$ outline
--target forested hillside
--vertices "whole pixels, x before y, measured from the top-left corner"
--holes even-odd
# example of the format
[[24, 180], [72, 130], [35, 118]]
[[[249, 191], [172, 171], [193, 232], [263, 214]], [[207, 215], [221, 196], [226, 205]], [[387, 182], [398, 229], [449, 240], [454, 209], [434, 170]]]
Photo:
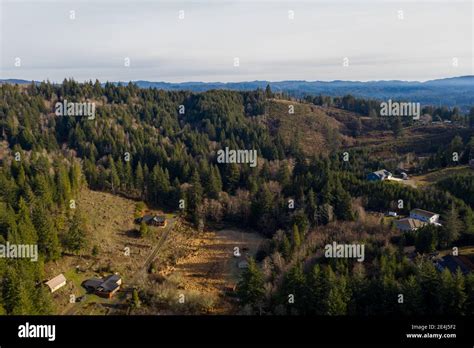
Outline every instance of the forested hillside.
[[[333, 118], [322, 100], [289, 101], [269, 89], [242, 92], [215, 90], [199, 93], [138, 88], [134, 83], [123, 86], [95, 83], [80, 84], [66, 80], [60, 86], [47, 83], [18, 86], [0, 85], [0, 242], [39, 243], [40, 262], [0, 258], [0, 312], [8, 314], [53, 313], [48, 295], [40, 284], [44, 281], [43, 263], [61, 259], [63, 253], [91, 254], [91, 246], [87, 244], [88, 227], [80, 207], [75, 207], [76, 196], [82, 186], [119, 195], [170, 211], [178, 211], [197, 228], [223, 222], [256, 231], [269, 238], [258, 254], [259, 267], [252, 261], [239, 287], [244, 310], [251, 313], [352, 314], [472, 313], [474, 309], [474, 275], [438, 273], [430, 262], [420, 259], [417, 264], [408, 261], [402, 250], [407, 242], [401, 238], [393, 244], [396, 234], [392, 226], [366, 216], [366, 211], [384, 212], [403, 199], [402, 214], [416, 207], [440, 212], [447, 221], [456, 221], [456, 226], [447, 224], [438, 237], [443, 248], [450, 247], [459, 240], [472, 241], [474, 218], [471, 198], [463, 194], [465, 187], [455, 180], [422, 190], [391, 183], [365, 181], [366, 172], [379, 169], [384, 161], [374, 157], [369, 149], [351, 149], [359, 136], [378, 128], [392, 130], [391, 122], [381, 122], [377, 127], [361, 126], [358, 112], [346, 114], [346, 120]], [[342, 241], [367, 243], [368, 263], [346, 261], [322, 262], [317, 251], [336, 235]], [[65, 100], [72, 102], [94, 101], [97, 110], [93, 118], [55, 115], [55, 102]], [[259, 157], [257, 167], [233, 163], [217, 163], [217, 151], [226, 148], [256, 150]], [[469, 160], [473, 142], [456, 139], [448, 146], [457, 147], [464, 164]], [[441, 167], [450, 152], [448, 148], [432, 156], [431, 167]], [[357, 100], [337, 99], [336, 106], [356, 112]], [[407, 306], [397, 306], [398, 293], [405, 293]], [[296, 295], [296, 305], [288, 305], [287, 294]], [[338, 104], [347, 100], [353, 101], [346, 107]], [[295, 115], [287, 110], [294, 103]], [[344, 160], [344, 152], [351, 160]]]

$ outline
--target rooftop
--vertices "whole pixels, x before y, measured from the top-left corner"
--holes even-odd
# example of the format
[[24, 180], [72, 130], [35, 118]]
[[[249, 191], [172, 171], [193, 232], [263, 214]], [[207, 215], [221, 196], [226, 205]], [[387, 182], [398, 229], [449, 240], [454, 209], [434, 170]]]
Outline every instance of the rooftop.
[[388, 176], [392, 174], [388, 171], [384, 169], [379, 170], [374, 172], [373, 173], [380, 176]]
[[425, 217], [430, 218], [438, 214], [436, 214], [436, 213], [421, 209], [417, 208], [414, 209], [410, 211], [411, 215], [412, 213], [415, 214], [420, 215]]
[[417, 229], [426, 225], [426, 223], [416, 219], [410, 218], [402, 218], [404, 219], [397, 220], [396, 223], [397, 227], [401, 229], [411, 229], [409, 230]]
[[469, 260], [460, 256], [458, 256], [446, 255], [438, 261], [438, 264], [443, 268], [448, 268], [448, 270], [452, 273], [456, 273], [458, 268], [460, 269], [463, 274], [467, 274], [471, 272], [472, 270], [472, 264], [470, 264]]
[[108, 292], [114, 291], [116, 288], [120, 286], [121, 282], [121, 278], [120, 276], [116, 274], [112, 274], [102, 279], [98, 278], [91, 278], [87, 280], [82, 283], [82, 286], [88, 289], [93, 289], [95, 292], [95, 290]]
[[65, 282], [66, 282], [66, 279], [64, 275], [63, 274], [59, 274], [59, 275], [53, 278], [47, 282], [46, 281], [46, 285], [53, 289]]

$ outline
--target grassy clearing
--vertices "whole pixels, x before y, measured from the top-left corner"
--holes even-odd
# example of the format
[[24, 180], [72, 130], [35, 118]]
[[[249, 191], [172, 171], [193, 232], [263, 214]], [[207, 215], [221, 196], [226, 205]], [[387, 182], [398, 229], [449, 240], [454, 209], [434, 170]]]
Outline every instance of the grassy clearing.
[[[268, 104], [267, 113], [267, 124], [271, 132], [280, 135], [286, 144], [291, 144], [298, 138], [302, 150], [308, 154], [313, 154], [316, 152], [323, 153], [327, 153], [330, 145], [334, 140], [334, 136], [339, 135], [339, 129], [343, 125], [334, 118], [329, 116], [321, 109], [314, 106], [291, 101], [273, 100]], [[289, 114], [289, 108], [291, 104], [294, 108], [294, 114]], [[341, 141], [344, 137], [345, 136], [341, 136]]]
[[[132, 311], [132, 314], [227, 314], [232, 313], [234, 304], [225, 294], [226, 288], [235, 285], [243, 271], [236, 266], [238, 262], [244, 260], [246, 256], [254, 256], [262, 239], [258, 234], [229, 229], [199, 233], [187, 224], [175, 218], [175, 214], [165, 214], [169, 222], [174, 221], [166, 238], [162, 240], [164, 229], [156, 227], [149, 227], [152, 232], [150, 238], [139, 238], [133, 232], [137, 227], [133, 222], [136, 202], [106, 193], [84, 190], [77, 201], [88, 221], [89, 231], [89, 245], [82, 256], [66, 255], [56, 262], [47, 264], [47, 276], [50, 278], [60, 273], [64, 274], [67, 280], [67, 286], [53, 294], [58, 313], [67, 314], [101, 315], [110, 314], [125, 314], [128, 307], [126, 293], [136, 286], [143, 298], [141, 309]], [[123, 278], [122, 290], [112, 299], [105, 299], [92, 294], [87, 294], [81, 285], [84, 280], [93, 277], [102, 277], [117, 271]], [[144, 267], [147, 259], [159, 244], [156, 255], [150, 267]], [[84, 302], [69, 303], [71, 293], [77, 297], [86, 295]], [[242, 257], [234, 257], [233, 253], [235, 246], [240, 248]], [[95, 244], [100, 248], [97, 256], [92, 256], [91, 250]], [[185, 294], [185, 303], [178, 302], [179, 294]], [[130, 256], [124, 256], [124, 247], [130, 247]], [[153, 214], [164, 214], [158, 211], [147, 211]]]
[[465, 174], [474, 173], [474, 171], [468, 166], [458, 166], [454, 167], [445, 168], [425, 174], [416, 176], [412, 176], [410, 179], [415, 182], [418, 187], [426, 186], [435, 184], [441, 180], [445, 179], [445, 178], [461, 174]]
[[[458, 250], [459, 255], [461, 255], [469, 257], [474, 257], [474, 246], [462, 246], [464, 247], [459, 247]], [[442, 256], [448, 255], [452, 255], [453, 251], [452, 249], [446, 249], [448, 250], [443, 250], [439, 252], [439, 255]]]
[[[101, 305], [121, 301], [120, 297], [113, 300], [104, 299], [92, 294], [86, 296], [86, 300], [80, 303], [70, 304], [69, 297], [72, 293], [77, 297], [87, 294], [81, 285], [84, 280], [93, 277], [102, 277], [117, 272], [122, 276], [123, 281], [126, 286], [133, 285], [128, 282], [137, 272], [141, 271], [145, 260], [150, 253], [154, 244], [163, 230], [156, 227], [150, 227], [151, 233], [150, 238], [138, 238], [134, 232], [137, 227], [133, 222], [136, 202], [131, 200], [110, 194], [83, 189], [77, 200], [77, 204], [86, 218], [88, 226], [88, 245], [81, 256], [64, 255], [60, 260], [46, 264], [46, 277], [49, 279], [61, 273], [65, 275], [68, 284], [52, 296], [58, 313], [75, 314], [104, 314], [108, 312], [107, 308]], [[92, 246], [98, 246], [99, 251], [97, 256], [92, 256]], [[125, 248], [129, 248], [130, 256], [126, 255]], [[167, 219], [171, 218], [173, 214], [166, 214]], [[162, 214], [158, 210], [149, 213]]]
[[[205, 298], [213, 298], [215, 302], [215, 306], [209, 311], [215, 314], [227, 314], [231, 313], [233, 309], [233, 305], [228, 297], [224, 296], [226, 288], [234, 286], [239, 280], [243, 270], [238, 268], [238, 262], [245, 260], [247, 256], [255, 256], [259, 246], [264, 238], [258, 234], [239, 230], [228, 229], [217, 231], [208, 231], [195, 236], [189, 240], [189, 246], [190, 250], [185, 257], [179, 259], [174, 269], [180, 276], [182, 289], [187, 291], [199, 293]], [[241, 257], [234, 257], [234, 247], [239, 247], [241, 253]]]

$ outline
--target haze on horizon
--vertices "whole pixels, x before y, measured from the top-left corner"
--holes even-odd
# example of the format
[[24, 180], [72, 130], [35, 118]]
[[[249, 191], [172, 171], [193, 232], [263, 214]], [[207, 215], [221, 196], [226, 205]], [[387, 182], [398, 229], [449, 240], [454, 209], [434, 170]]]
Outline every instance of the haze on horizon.
[[[471, 0], [447, 1], [383, 1], [365, 0], [301, 1], [260, 0], [252, 2], [242, 0], [218, 2], [211, 0], [144, 1], [74, 0], [0, 0], [1, 21], [0, 44], [0, 79], [50, 80], [56, 82], [71, 77], [77, 80], [123, 81], [138, 80], [176, 82], [194, 81], [211, 82], [236, 82], [260, 80], [278, 81], [289, 80], [325, 81], [340, 80], [368, 81], [373, 80], [424, 80], [474, 74], [473, 33], [473, 4]], [[21, 58], [21, 66], [15, 67], [15, 58]], [[346, 56], [350, 65], [343, 67], [343, 61]], [[180, 11], [184, 11], [184, 18], [179, 19]], [[234, 66], [236, 57], [239, 61], [239, 67]], [[128, 57], [131, 66], [124, 66]], [[71, 10], [76, 18], [71, 19]]]

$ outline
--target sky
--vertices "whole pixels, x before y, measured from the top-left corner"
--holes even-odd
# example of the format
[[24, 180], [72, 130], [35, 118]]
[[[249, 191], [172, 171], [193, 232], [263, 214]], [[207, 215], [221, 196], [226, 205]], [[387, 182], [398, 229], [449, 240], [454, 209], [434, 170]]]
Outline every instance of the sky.
[[402, 1], [367, 0], [297, 0], [291, 1], [269, 0], [114, 0], [0, 0], [0, 78], [59, 81], [71, 77], [77, 80], [124, 81], [139, 80], [175, 82], [195, 81], [214, 82], [232, 82], [262, 80], [276, 81], [289, 80], [415, 80], [422, 81], [439, 78], [474, 74], [473, 32], [474, 0]]

